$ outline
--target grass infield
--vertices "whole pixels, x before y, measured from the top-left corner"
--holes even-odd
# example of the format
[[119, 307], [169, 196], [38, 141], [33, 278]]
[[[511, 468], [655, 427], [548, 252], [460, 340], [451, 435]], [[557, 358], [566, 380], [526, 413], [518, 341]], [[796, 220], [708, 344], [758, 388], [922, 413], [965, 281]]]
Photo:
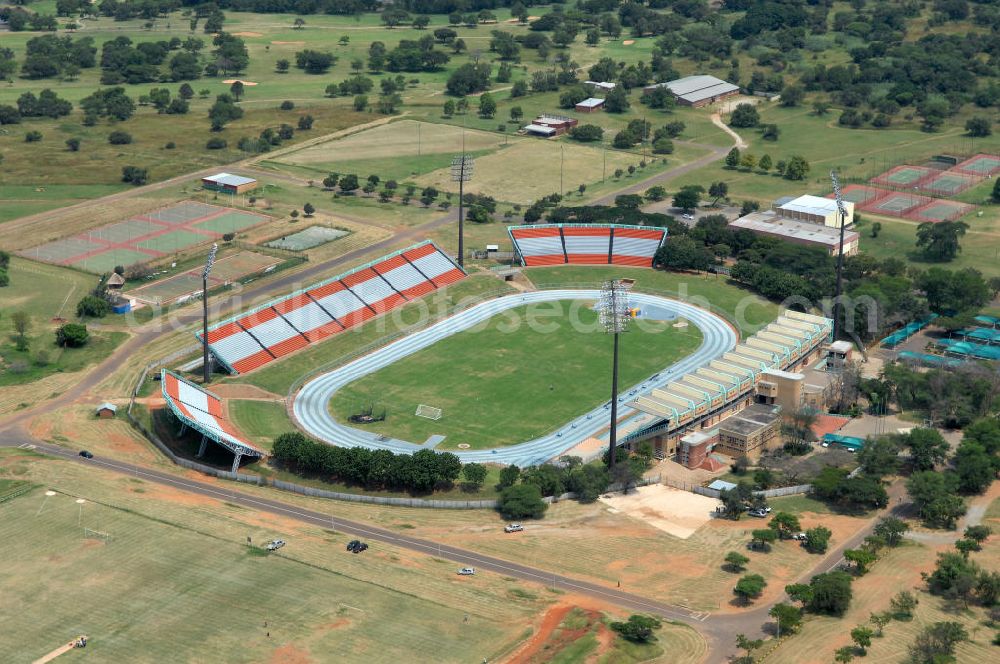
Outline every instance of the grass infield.
[[[341, 422], [370, 404], [378, 411], [385, 407], [387, 419], [364, 429], [419, 443], [436, 434], [448, 436], [438, 448], [453, 448], [462, 443], [478, 448], [520, 443], [546, 433], [607, 399], [612, 343], [600, 328], [590, 302], [567, 301], [517, 308], [496, 316], [484, 325], [450, 337], [345, 387], [332, 398], [331, 411]], [[703, 340], [696, 327], [674, 328], [672, 322], [640, 320], [622, 337], [620, 386], [626, 388], [693, 352]], [[442, 419], [434, 421], [413, 414], [420, 403], [444, 409]]]

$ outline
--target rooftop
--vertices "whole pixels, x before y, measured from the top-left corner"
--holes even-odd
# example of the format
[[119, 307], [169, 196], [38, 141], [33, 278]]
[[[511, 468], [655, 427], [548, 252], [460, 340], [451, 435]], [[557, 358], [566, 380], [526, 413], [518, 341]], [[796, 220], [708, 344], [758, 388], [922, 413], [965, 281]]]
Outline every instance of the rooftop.
[[524, 128], [526, 131], [545, 134], [548, 135], [554, 134], [557, 131], [553, 128], [545, 125], [536, 124], [532, 123], [525, 126]]
[[740, 90], [738, 86], [710, 75], [695, 75], [674, 80], [660, 85], [669, 89], [673, 94], [690, 102], [695, 102], [715, 96]]
[[[808, 222], [795, 220], [781, 217], [773, 211], [764, 211], [749, 214], [734, 221], [728, 225], [733, 228], [740, 228], [779, 236], [792, 240], [797, 240], [820, 244], [833, 248], [838, 245], [840, 232], [839, 227], [830, 227]], [[856, 231], [845, 231], [844, 237], [845, 245], [857, 240], [859, 236]]]
[[605, 100], [604, 99], [596, 98], [591, 97], [580, 102], [575, 105], [584, 107], [595, 108], [604, 104]]
[[739, 435], [749, 435], [772, 423], [779, 417], [781, 406], [760, 404], [751, 404], [741, 412], [721, 422], [718, 427], [720, 431], [732, 433]]
[[612, 90], [616, 87], [616, 83], [612, 82], [607, 82], [589, 81], [589, 80], [584, 82], [585, 85], [589, 85], [601, 88], [608, 91]]
[[202, 178], [205, 180], [221, 184], [233, 186], [239, 186], [247, 184], [256, 183], [255, 179], [223, 172], [218, 174]]
[[812, 214], [825, 215], [837, 211], [837, 205], [835, 200], [809, 195], [805, 195], [779, 203], [778, 207], [783, 210]]
[[766, 375], [770, 375], [775, 377], [788, 379], [791, 380], [802, 380], [805, 376], [801, 373], [791, 372], [774, 369], [769, 369], [762, 372]]

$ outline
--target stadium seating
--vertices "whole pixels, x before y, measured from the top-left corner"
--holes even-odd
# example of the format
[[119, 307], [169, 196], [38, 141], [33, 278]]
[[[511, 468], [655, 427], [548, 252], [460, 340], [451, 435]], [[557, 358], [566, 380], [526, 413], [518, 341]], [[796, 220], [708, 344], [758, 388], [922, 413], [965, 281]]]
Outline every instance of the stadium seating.
[[207, 436], [238, 454], [261, 457], [265, 454], [261, 449], [241, 438], [238, 431], [224, 416], [221, 400], [213, 394], [185, 380], [172, 372], [165, 370], [161, 371], [162, 390], [164, 397], [172, 411], [186, 424], [199, 430]]
[[466, 274], [430, 241], [260, 307], [252, 312], [217, 324], [208, 332], [208, 343], [214, 355], [235, 372], [244, 373], [386, 312], [410, 300], [416, 299], [463, 278]]
[[539, 225], [510, 227], [508, 231], [523, 265], [528, 267], [563, 264], [584, 264], [588, 265], [609, 264], [643, 267], [651, 267], [654, 256], [665, 239], [666, 230], [661, 228], [614, 225], [545, 224]]

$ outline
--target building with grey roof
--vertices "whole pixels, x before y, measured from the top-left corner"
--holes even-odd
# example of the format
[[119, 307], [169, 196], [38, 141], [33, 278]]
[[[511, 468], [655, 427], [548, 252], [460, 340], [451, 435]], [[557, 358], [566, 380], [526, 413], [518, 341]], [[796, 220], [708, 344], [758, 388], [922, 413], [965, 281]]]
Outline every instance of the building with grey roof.
[[739, 94], [740, 87], [710, 75], [695, 75], [645, 87], [644, 91], [649, 92], [658, 88], [666, 88], [672, 93], [678, 104], [694, 107], [701, 107], [727, 98]]
[[[821, 247], [832, 256], [837, 255], [840, 245], [840, 229], [808, 221], [802, 221], [784, 216], [773, 210], [754, 212], [730, 222], [729, 227], [734, 230], [745, 229], [759, 235], [773, 237], [793, 243], [808, 246]], [[851, 256], [858, 254], [860, 235], [855, 231], [844, 229], [844, 256]]]

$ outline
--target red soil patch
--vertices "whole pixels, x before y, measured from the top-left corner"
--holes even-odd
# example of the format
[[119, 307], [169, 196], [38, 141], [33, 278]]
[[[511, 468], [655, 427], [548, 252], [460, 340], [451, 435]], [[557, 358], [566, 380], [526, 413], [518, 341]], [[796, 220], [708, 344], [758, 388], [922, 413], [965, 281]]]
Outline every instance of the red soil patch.
[[[161, 485], [150, 484], [146, 489], [146, 495], [154, 499], [168, 501], [177, 504], [191, 506], [218, 506], [219, 500], [186, 492]], [[200, 474], [197, 479], [202, 479]]]
[[850, 418], [846, 417], [827, 415], [819, 415], [811, 429], [819, 440], [827, 433], [833, 433], [839, 430], [849, 422]]
[[325, 625], [324, 624], [324, 628], [328, 630], [340, 629], [345, 627], [349, 625], [351, 621], [346, 618], [341, 618]]
[[304, 651], [290, 644], [286, 644], [275, 649], [272, 653], [269, 661], [273, 664], [311, 664], [314, 660]]
[[[552, 654], [556, 653], [583, 636], [592, 628], [592, 624], [600, 621], [600, 613], [612, 610], [617, 610], [587, 597], [568, 596], [559, 603], [549, 608], [544, 615], [534, 634], [519, 648], [504, 660], [506, 664], [540, 664], [551, 659]], [[559, 625], [575, 607], [586, 611], [589, 625], [581, 629], [571, 630], [565, 629], [556, 634]], [[603, 644], [609, 637], [613, 640], [613, 634], [606, 638], [599, 633], [597, 638], [601, 644], [601, 652], [605, 649]], [[602, 627], [600, 631], [608, 631]]]

